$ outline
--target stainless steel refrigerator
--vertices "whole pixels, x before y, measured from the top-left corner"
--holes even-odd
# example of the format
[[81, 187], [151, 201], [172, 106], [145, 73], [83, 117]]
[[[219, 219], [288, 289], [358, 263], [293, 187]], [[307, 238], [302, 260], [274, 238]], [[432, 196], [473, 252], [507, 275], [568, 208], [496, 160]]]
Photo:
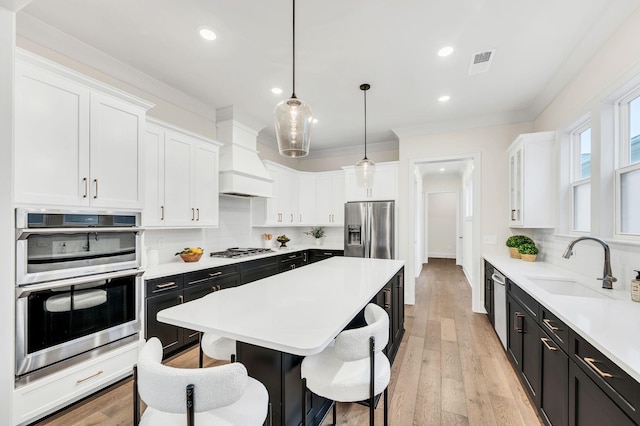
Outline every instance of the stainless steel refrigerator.
[[345, 218], [344, 255], [350, 257], [357, 257], [391, 259], [395, 258], [394, 236], [394, 201], [374, 201], [370, 202], [345, 202]]

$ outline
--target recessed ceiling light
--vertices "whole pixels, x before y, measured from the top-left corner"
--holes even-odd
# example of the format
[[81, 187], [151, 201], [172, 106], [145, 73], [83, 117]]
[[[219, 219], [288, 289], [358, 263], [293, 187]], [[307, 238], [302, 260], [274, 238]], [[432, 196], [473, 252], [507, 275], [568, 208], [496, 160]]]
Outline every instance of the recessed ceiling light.
[[217, 37], [215, 33], [211, 28], [206, 27], [202, 27], [199, 29], [199, 33], [202, 38], [206, 40], [211, 41], [215, 40]]
[[452, 54], [454, 49], [450, 46], [447, 46], [442, 48], [438, 51], [438, 55], [442, 57], [444, 57], [448, 56]]
[[444, 172], [446, 169], [443, 167], [439, 169], [440, 172]]
[[318, 119], [317, 118], [313, 118], [312, 122], [315, 124], [316, 123], [318, 123]]
[[448, 95], [442, 95], [444, 96], [440, 96], [438, 99], [439, 102], [445, 102], [449, 100], [450, 100], [450, 96]]
[[282, 94], [283, 92], [283, 90], [281, 88], [275, 87], [271, 89], [272, 93], [275, 94]]

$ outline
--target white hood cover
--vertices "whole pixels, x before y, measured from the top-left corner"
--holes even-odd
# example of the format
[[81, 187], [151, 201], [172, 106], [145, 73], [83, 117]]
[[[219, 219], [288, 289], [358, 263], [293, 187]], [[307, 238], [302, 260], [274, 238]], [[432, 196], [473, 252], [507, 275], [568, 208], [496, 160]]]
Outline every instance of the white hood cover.
[[220, 152], [220, 193], [225, 194], [246, 196], [273, 197], [273, 181], [260, 158], [256, 149], [258, 132], [240, 123], [231, 119], [216, 123], [217, 131], [217, 140], [224, 144]]

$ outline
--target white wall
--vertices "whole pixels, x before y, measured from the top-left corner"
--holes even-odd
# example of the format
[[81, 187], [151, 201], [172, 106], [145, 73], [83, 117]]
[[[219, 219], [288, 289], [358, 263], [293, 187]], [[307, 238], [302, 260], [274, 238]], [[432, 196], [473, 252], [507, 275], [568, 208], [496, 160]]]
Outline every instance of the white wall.
[[0, 224], [0, 281], [3, 291], [0, 301], [0, 341], [4, 342], [4, 348], [0, 352], [0, 424], [10, 424], [12, 416], [12, 394], [13, 390], [15, 357], [14, 353], [15, 327], [15, 302], [13, 296], [13, 287], [15, 282], [14, 239], [13, 194], [13, 115], [14, 91], [13, 87], [15, 32], [15, 14], [0, 7], [0, 167]]
[[458, 192], [440, 192], [436, 193], [428, 193], [428, 217], [427, 221], [428, 225], [428, 256], [432, 258], [455, 258], [456, 254], [456, 238], [458, 196]]
[[572, 125], [581, 118], [590, 115], [592, 122], [592, 157], [594, 164], [592, 172], [592, 184], [591, 235], [601, 237], [608, 241], [611, 249], [612, 272], [618, 279], [613, 288], [628, 289], [634, 275], [633, 270], [640, 267], [640, 246], [636, 243], [612, 240], [614, 226], [612, 184], [610, 177], [615, 164], [613, 102], [631, 87], [640, 85], [640, 20], [640, 10], [637, 10], [603, 46], [581, 71], [559, 94], [535, 121], [535, 131], [557, 130], [560, 136], [555, 148], [560, 161], [556, 165], [558, 179], [555, 190], [558, 203], [556, 214], [557, 230], [536, 230], [533, 235], [541, 251], [541, 259], [582, 275], [590, 282], [599, 285], [595, 278], [603, 275], [603, 249], [595, 243], [589, 242], [579, 243], [574, 250], [574, 255], [569, 260], [561, 257], [569, 242], [578, 235], [568, 232], [570, 220], [568, 216], [570, 201], [567, 188], [568, 178], [567, 167], [569, 155], [566, 134]]

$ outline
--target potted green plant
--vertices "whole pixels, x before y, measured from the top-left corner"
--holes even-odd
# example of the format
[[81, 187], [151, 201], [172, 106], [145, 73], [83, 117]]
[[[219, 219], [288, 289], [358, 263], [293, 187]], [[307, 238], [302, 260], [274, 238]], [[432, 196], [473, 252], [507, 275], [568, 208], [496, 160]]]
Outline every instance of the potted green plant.
[[321, 227], [312, 227], [309, 231], [305, 232], [304, 231], [305, 235], [309, 235], [315, 238], [316, 245], [321, 245], [322, 240], [320, 239], [322, 238], [326, 235], [324, 227], [320, 226]]
[[525, 243], [517, 247], [518, 251], [521, 256], [522, 260], [532, 262], [536, 261], [536, 257], [539, 252], [538, 248], [532, 243]]
[[535, 242], [528, 237], [523, 235], [511, 235], [506, 241], [506, 245], [509, 249], [511, 259], [512, 258], [521, 258], [521, 257], [518, 251], [518, 247], [523, 244], [532, 244]]

